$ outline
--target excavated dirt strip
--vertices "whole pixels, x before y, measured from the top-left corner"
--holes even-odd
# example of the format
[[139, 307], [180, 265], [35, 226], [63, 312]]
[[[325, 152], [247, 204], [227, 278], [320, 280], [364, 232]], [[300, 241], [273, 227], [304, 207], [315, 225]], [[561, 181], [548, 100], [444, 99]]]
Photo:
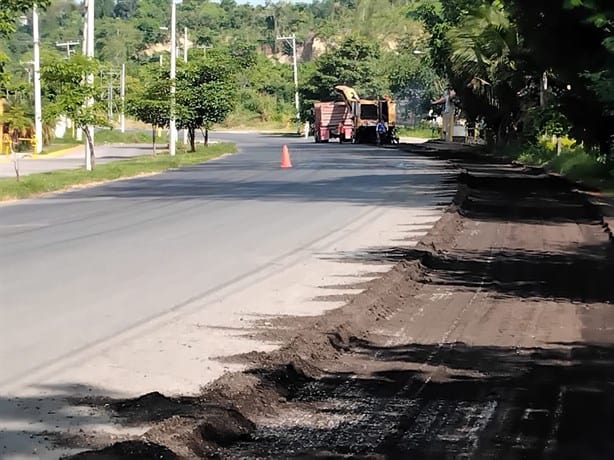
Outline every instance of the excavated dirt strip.
[[480, 156], [468, 149], [451, 152], [432, 144], [419, 150], [463, 166], [456, 202], [415, 250], [400, 247], [354, 255], [361, 260], [398, 262], [394, 269], [380, 279], [367, 283], [365, 291], [349, 300], [348, 305], [316, 318], [284, 318], [259, 329], [264, 338], [282, 340], [286, 345], [274, 353], [242, 355], [234, 358], [253, 365], [250, 371], [226, 375], [204, 389], [199, 398], [172, 399], [153, 393], [131, 401], [102, 401], [126, 424], [152, 423], [152, 429], [142, 438], [74, 456], [79, 459], [188, 458], [389, 458], [443, 459], [474, 458], [509, 459], [553, 458], [614, 459], [614, 309], [614, 249], [596, 207], [563, 180]]

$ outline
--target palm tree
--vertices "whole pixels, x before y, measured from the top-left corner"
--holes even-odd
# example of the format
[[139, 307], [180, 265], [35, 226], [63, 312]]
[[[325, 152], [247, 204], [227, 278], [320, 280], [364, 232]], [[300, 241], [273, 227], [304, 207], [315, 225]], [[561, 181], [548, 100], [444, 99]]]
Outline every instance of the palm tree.
[[450, 46], [450, 71], [456, 81], [457, 91], [463, 100], [476, 113], [469, 113], [470, 117], [480, 114], [485, 116], [487, 124], [497, 132], [497, 141], [503, 141], [510, 130], [518, 111], [517, 85], [519, 80], [518, 64], [514, 57], [518, 55], [520, 45], [515, 27], [501, 3], [497, 1], [489, 4], [484, 4], [469, 13], [459, 24], [448, 31], [447, 36]]

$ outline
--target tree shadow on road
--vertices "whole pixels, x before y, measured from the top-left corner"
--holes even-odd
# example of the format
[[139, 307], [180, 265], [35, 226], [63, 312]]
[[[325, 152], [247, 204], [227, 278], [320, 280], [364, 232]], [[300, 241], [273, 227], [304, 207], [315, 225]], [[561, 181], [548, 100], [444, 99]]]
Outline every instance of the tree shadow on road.
[[[293, 181], [287, 178], [245, 181], [204, 180], [196, 178], [177, 179], [168, 177], [136, 180], [142, 183], [146, 181], [151, 183], [145, 186], [140, 185], [133, 181], [129, 183], [120, 181], [99, 187], [61, 195], [61, 198], [85, 198], [102, 197], [125, 198], [159, 198], [160, 200], [197, 199], [201, 198], [220, 201], [241, 200], [304, 202], [338, 202], [363, 205], [402, 206], [433, 206], [442, 199], [450, 198], [452, 188], [446, 191], [440, 182], [441, 174], [403, 174], [373, 175], [369, 174], [327, 179]], [[435, 200], [429, 196], [440, 199]]]
[[[101, 436], [97, 439], [84, 431], [97, 427], [112, 425], [113, 417], [103, 405], [95, 403], [94, 395], [110, 394], [106, 389], [75, 384], [64, 384], [62, 385], [42, 385], [37, 387], [34, 396], [26, 396], [14, 397], [0, 396], [0, 458], [8, 458], [14, 456], [56, 458], [62, 454], [73, 453], [83, 449], [85, 445], [100, 445], [112, 441], [109, 437]], [[123, 437], [118, 435], [118, 440]]]
[[614, 270], [614, 250], [611, 243], [605, 242], [599, 244], [579, 245], [556, 252], [521, 250], [457, 250], [440, 252], [422, 248], [410, 249], [402, 247], [392, 248], [373, 248], [359, 253], [335, 255], [336, 260], [379, 263], [394, 263], [404, 260], [409, 261], [418, 260], [424, 268], [430, 284], [454, 287], [463, 290], [474, 290], [478, 289], [496, 294], [502, 297], [533, 298], [592, 303], [610, 303], [614, 301], [614, 286], [612, 282]]

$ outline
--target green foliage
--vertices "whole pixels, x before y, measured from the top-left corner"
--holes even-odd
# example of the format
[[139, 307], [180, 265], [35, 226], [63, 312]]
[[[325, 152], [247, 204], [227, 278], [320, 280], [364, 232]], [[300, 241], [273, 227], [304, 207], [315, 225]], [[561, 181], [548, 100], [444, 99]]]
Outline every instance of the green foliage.
[[32, 105], [28, 103], [30, 101], [17, 100], [13, 98], [9, 103], [5, 105], [3, 114], [0, 117], [0, 124], [8, 124], [10, 127], [21, 128], [31, 127], [33, 117], [32, 110]]
[[107, 17], [112, 17], [114, 12], [115, 6], [115, 0], [95, 0], [95, 10], [94, 14], [96, 19], [101, 19]]
[[[122, 132], [117, 129], [112, 128], [110, 129], [102, 129], [96, 130], [95, 138], [97, 144], [106, 143], [118, 143], [137, 144], [139, 143], [144, 144], [151, 143], [153, 138], [151, 132], [137, 130]], [[155, 139], [161, 143], [168, 142], [168, 136], [165, 134], [159, 138]]]
[[194, 148], [194, 130], [203, 128], [207, 131], [213, 124], [223, 122], [234, 107], [236, 102], [236, 86], [235, 69], [229, 55], [212, 53], [199, 61], [191, 61], [179, 70], [176, 83], [177, 119], [178, 128], [188, 129], [192, 151]]
[[[83, 128], [89, 125], [98, 126], [103, 126], [107, 125], [106, 108], [100, 98], [101, 90], [96, 83], [84, 84], [89, 76], [97, 74], [100, 68], [99, 62], [94, 59], [87, 58], [81, 55], [73, 55], [70, 59], [58, 61], [44, 66], [41, 70], [41, 78], [45, 85], [44, 93], [47, 98], [43, 115], [45, 119], [54, 119], [63, 115], [68, 116], [79, 127]], [[92, 100], [92, 104], [85, 104], [87, 100]]]
[[[235, 106], [237, 91], [235, 68], [231, 56], [222, 50], [214, 50], [205, 57], [194, 59], [179, 67], [176, 77], [175, 110], [176, 124], [178, 128], [188, 130], [192, 149], [194, 149], [195, 130], [203, 128], [207, 130], [214, 124], [223, 122]], [[133, 92], [127, 99], [127, 111], [141, 121], [159, 128], [169, 126], [171, 101], [170, 87], [171, 83], [168, 73], [164, 70], [150, 66], [145, 74], [150, 75], [140, 89]]]
[[[91, 158], [94, 159], [94, 146], [90, 126], [107, 126], [106, 105], [101, 99], [101, 91], [93, 77], [100, 70], [100, 64], [97, 60], [80, 55], [74, 55], [69, 59], [57, 61], [46, 65], [41, 69], [41, 81], [45, 84], [43, 93], [46, 97], [43, 113], [43, 118], [48, 122], [52, 122], [60, 116], [65, 116], [71, 119], [77, 127], [82, 128], [89, 145]], [[86, 83], [90, 80], [90, 84]]]
[[[611, 150], [614, 133], [614, 102], [612, 77], [614, 73], [614, 50], [611, 45], [614, 22], [614, 5], [606, 0], [582, 1], [572, 2], [565, 0], [558, 0], [554, 2], [521, 0], [510, 0], [510, 9], [518, 25], [518, 30], [523, 38], [524, 47], [530, 58], [526, 60], [527, 69], [535, 74], [548, 70], [551, 87], [550, 92], [560, 110], [570, 122], [570, 134], [590, 148], [596, 147], [603, 155]], [[548, 8], [549, 14], [543, 15], [544, 8]]]
[[[40, 10], [48, 5], [50, 0], [32, 1], [34, 0], [3, 0], [0, 3], [0, 37], [3, 41], [13, 33], [16, 29], [16, 20], [22, 15], [26, 15], [32, 8], [36, 2]], [[6, 91], [5, 86], [8, 80], [8, 64], [10, 61], [10, 57], [7, 53], [8, 50], [3, 50], [4, 46], [0, 43], [0, 91]]]
[[554, 155], [548, 164], [548, 168], [566, 176], [573, 180], [581, 180], [589, 178], [596, 179], [610, 179], [614, 178], [614, 168], [593, 155], [583, 150], [574, 149], [576, 150], [564, 149], [559, 156]]
[[[188, 27], [191, 44], [212, 46], [205, 54], [222, 58], [234, 81], [217, 87], [209, 81], [208, 99], [216, 99], [221, 88], [231, 96], [215, 105], [235, 108], [231, 118], [278, 124], [292, 119], [294, 90], [289, 47], [275, 37], [296, 33], [300, 57], [303, 46], [313, 45], [314, 57], [324, 42], [327, 50], [318, 58], [299, 62], [299, 83], [304, 107], [312, 100], [334, 97], [333, 87], [340, 82], [354, 86], [363, 97], [391, 94], [414, 112], [426, 112], [430, 100], [440, 95], [444, 84], [451, 84], [458, 94], [463, 117], [471, 121], [482, 118], [500, 143], [522, 139], [535, 144], [542, 134], [570, 134], [590, 151], [611, 152], [614, 127], [614, 4], [608, 0], [319, 0], [309, 3], [267, 2], [263, 5], [240, 4], [233, 0], [185, 0], [177, 7], [179, 35], [183, 27]], [[107, 66], [128, 63], [130, 99], [148, 86], [151, 93], [139, 96], [145, 107], [131, 107], [141, 117], [160, 121], [169, 103], [167, 76], [152, 67], [149, 75], [139, 70], [138, 65], [164, 54], [164, 65], [168, 66], [168, 31], [159, 28], [169, 25], [169, 4], [163, 0], [100, 0], [96, 2], [96, 54]], [[31, 60], [31, 26], [16, 25], [15, 18], [31, 10], [32, 0], [4, 0], [0, 6], [0, 42], [0, 83], [5, 89], [19, 87], [20, 94], [31, 94], [25, 62]], [[67, 54], [55, 46], [56, 42], [82, 38], [82, 5], [71, 0], [49, 0], [40, 18], [43, 63], [52, 64]], [[540, 108], [539, 81], [545, 71], [550, 84], [544, 95], [545, 107]], [[200, 60], [206, 51], [192, 48], [189, 61]]]
[[50, 0], [3, 0], [0, 3], [0, 38], [5, 38], [12, 32], [15, 30], [15, 20], [21, 15], [27, 14], [32, 8], [35, 2], [39, 8], [43, 8], [49, 4]]
[[522, 120], [524, 125], [522, 132], [525, 140], [529, 143], [535, 143], [542, 135], [562, 137], [567, 135], [570, 131], [570, 125], [568, 120], [561, 112], [558, 107], [550, 105], [546, 107], [532, 107], [527, 110]]
[[115, 18], [107, 18], [97, 21], [96, 26], [97, 30], [96, 37], [97, 56], [103, 61], [109, 62], [116, 66], [118, 66], [136, 56], [136, 52], [141, 45], [143, 37], [143, 33], [130, 22]]
[[355, 88], [361, 97], [375, 97], [385, 95], [389, 90], [388, 83], [385, 77], [381, 60], [382, 49], [379, 45], [358, 36], [349, 36], [342, 41], [339, 46], [325, 53], [315, 60], [315, 69], [303, 86], [302, 91], [303, 97], [308, 100], [323, 100], [335, 98], [334, 86], [339, 85], [347, 85]]
[[164, 127], [168, 126], [170, 114], [170, 81], [167, 75], [156, 66], [148, 66], [143, 73], [147, 75], [145, 82], [140, 88], [133, 90], [126, 100], [126, 111], [137, 119], [154, 127]]
[[431, 128], [425, 127], [419, 127], [415, 128], [399, 128], [396, 133], [400, 136], [414, 137], [419, 138], [428, 139], [437, 138], [438, 133]]

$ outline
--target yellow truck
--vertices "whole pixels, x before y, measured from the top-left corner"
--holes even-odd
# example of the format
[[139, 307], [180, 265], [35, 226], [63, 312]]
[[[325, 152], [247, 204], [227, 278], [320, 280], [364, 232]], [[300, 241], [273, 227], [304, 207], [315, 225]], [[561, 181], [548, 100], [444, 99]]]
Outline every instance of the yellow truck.
[[[373, 143], [377, 142], [383, 144], [398, 143], [398, 137], [396, 134], [396, 103], [388, 96], [378, 99], [361, 99], [353, 88], [343, 85], [338, 85], [334, 88], [343, 98], [349, 109], [352, 121], [352, 141], [355, 143]], [[382, 122], [385, 127], [385, 131], [378, 136], [377, 128], [378, 122]]]

